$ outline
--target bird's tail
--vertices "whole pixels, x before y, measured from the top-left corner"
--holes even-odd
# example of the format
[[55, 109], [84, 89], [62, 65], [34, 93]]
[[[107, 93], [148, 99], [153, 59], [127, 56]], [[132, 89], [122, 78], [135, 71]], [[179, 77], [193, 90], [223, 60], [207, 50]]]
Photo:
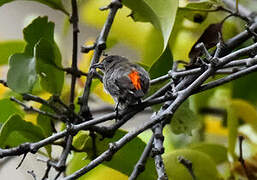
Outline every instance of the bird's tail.
[[144, 92], [142, 90], [138, 90], [134, 92], [134, 94], [135, 98], [139, 99], [143, 97], [144, 96]]

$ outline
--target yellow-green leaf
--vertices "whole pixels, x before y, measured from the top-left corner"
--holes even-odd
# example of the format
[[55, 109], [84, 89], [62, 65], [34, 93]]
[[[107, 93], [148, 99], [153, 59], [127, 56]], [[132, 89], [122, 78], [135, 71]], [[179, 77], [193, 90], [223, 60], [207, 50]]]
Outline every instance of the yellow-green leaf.
[[248, 122], [257, 133], [257, 112], [255, 107], [246, 101], [239, 99], [234, 99], [231, 101], [231, 105], [236, 112], [238, 118], [244, 120], [247, 124]]
[[125, 0], [121, 2], [126, 5], [128, 7], [135, 13], [139, 14], [140, 16], [144, 18], [144, 21], [148, 21], [152, 23], [155, 27], [156, 28], [161, 31], [163, 39], [163, 51], [164, 51], [168, 42], [175, 20], [177, 10], [178, 6], [178, 0], [164, 0], [160, 1], [152, 0]]
[[20, 53], [24, 50], [25, 44], [25, 42], [21, 40], [12, 40], [8, 41], [1, 41], [0, 44], [0, 65], [7, 64], [8, 62], [9, 57], [14, 54], [16, 53]]
[[193, 180], [193, 179], [188, 170], [178, 161], [178, 157], [181, 156], [188, 160], [192, 162], [192, 168], [197, 180], [218, 180], [218, 175], [215, 162], [207, 155], [204, 153], [196, 150], [184, 149], [180, 149], [163, 156], [166, 171], [168, 176], [170, 180]]
[[190, 147], [191, 149], [199, 151], [204, 153], [210, 156], [216, 164], [219, 164], [223, 162], [227, 161], [227, 148], [224, 146], [219, 144], [203, 143], [198, 143], [196, 144], [192, 144]]

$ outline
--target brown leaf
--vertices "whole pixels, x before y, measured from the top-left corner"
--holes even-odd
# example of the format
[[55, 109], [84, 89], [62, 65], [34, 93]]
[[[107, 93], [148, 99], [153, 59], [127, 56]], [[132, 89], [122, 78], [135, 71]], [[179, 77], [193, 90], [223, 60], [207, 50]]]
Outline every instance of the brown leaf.
[[247, 172], [247, 176], [245, 170], [240, 162], [236, 162], [233, 164], [232, 171], [237, 173], [238, 174], [243, 177], [248, 177], [250, 179], [256, 180], [257, 178], [257, 153], [256, 155], [250, 158], [245, 160], [245, 164]]
[[194, 45], [191, 50], [189, 54], [189, 58], [192, 60], [197, 58], [195, 57], [198, 57], [202, 55], [200, 49], [195, 47], [197, 46], [196, 45], [202, 42], [205, 46], [208, 50], [209, 49], [213, 47], [218, 43], [219, 39], [219, 33], [221, 33], [222, 23], [217, 23], [215, 24], [211, 24], [206, 28], [204, 32], [200, 37], [196, 43]]

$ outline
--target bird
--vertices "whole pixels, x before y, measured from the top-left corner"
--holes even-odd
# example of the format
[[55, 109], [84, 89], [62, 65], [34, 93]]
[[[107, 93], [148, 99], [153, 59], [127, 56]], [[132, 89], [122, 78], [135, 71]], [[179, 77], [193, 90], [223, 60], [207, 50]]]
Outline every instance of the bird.
[[131, 63], [127, 58], [117, 55], [109, 55], [103, 59], [100, 63], [95, 64], [91, 67], [101, 69], [103, 72], [103, 84], [105, 89], [114, 99], [116, 103], [115, 110], [118, 116], [118, 111], [126, 108], [127, 107], [141, 102], [141, 98], [145, 96], [148, 91], [150, 84], [150, 78], [148, 72], [144, 68], [137, 64]]

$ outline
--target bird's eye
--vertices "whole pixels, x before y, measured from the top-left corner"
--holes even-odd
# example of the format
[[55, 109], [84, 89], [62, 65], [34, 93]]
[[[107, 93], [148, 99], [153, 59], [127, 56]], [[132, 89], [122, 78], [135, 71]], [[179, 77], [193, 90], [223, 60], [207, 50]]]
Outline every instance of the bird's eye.
[[110, 57], [109, 59], [106, 59], [106, 61], [107, 63], [111, 63], [113, 61]]

